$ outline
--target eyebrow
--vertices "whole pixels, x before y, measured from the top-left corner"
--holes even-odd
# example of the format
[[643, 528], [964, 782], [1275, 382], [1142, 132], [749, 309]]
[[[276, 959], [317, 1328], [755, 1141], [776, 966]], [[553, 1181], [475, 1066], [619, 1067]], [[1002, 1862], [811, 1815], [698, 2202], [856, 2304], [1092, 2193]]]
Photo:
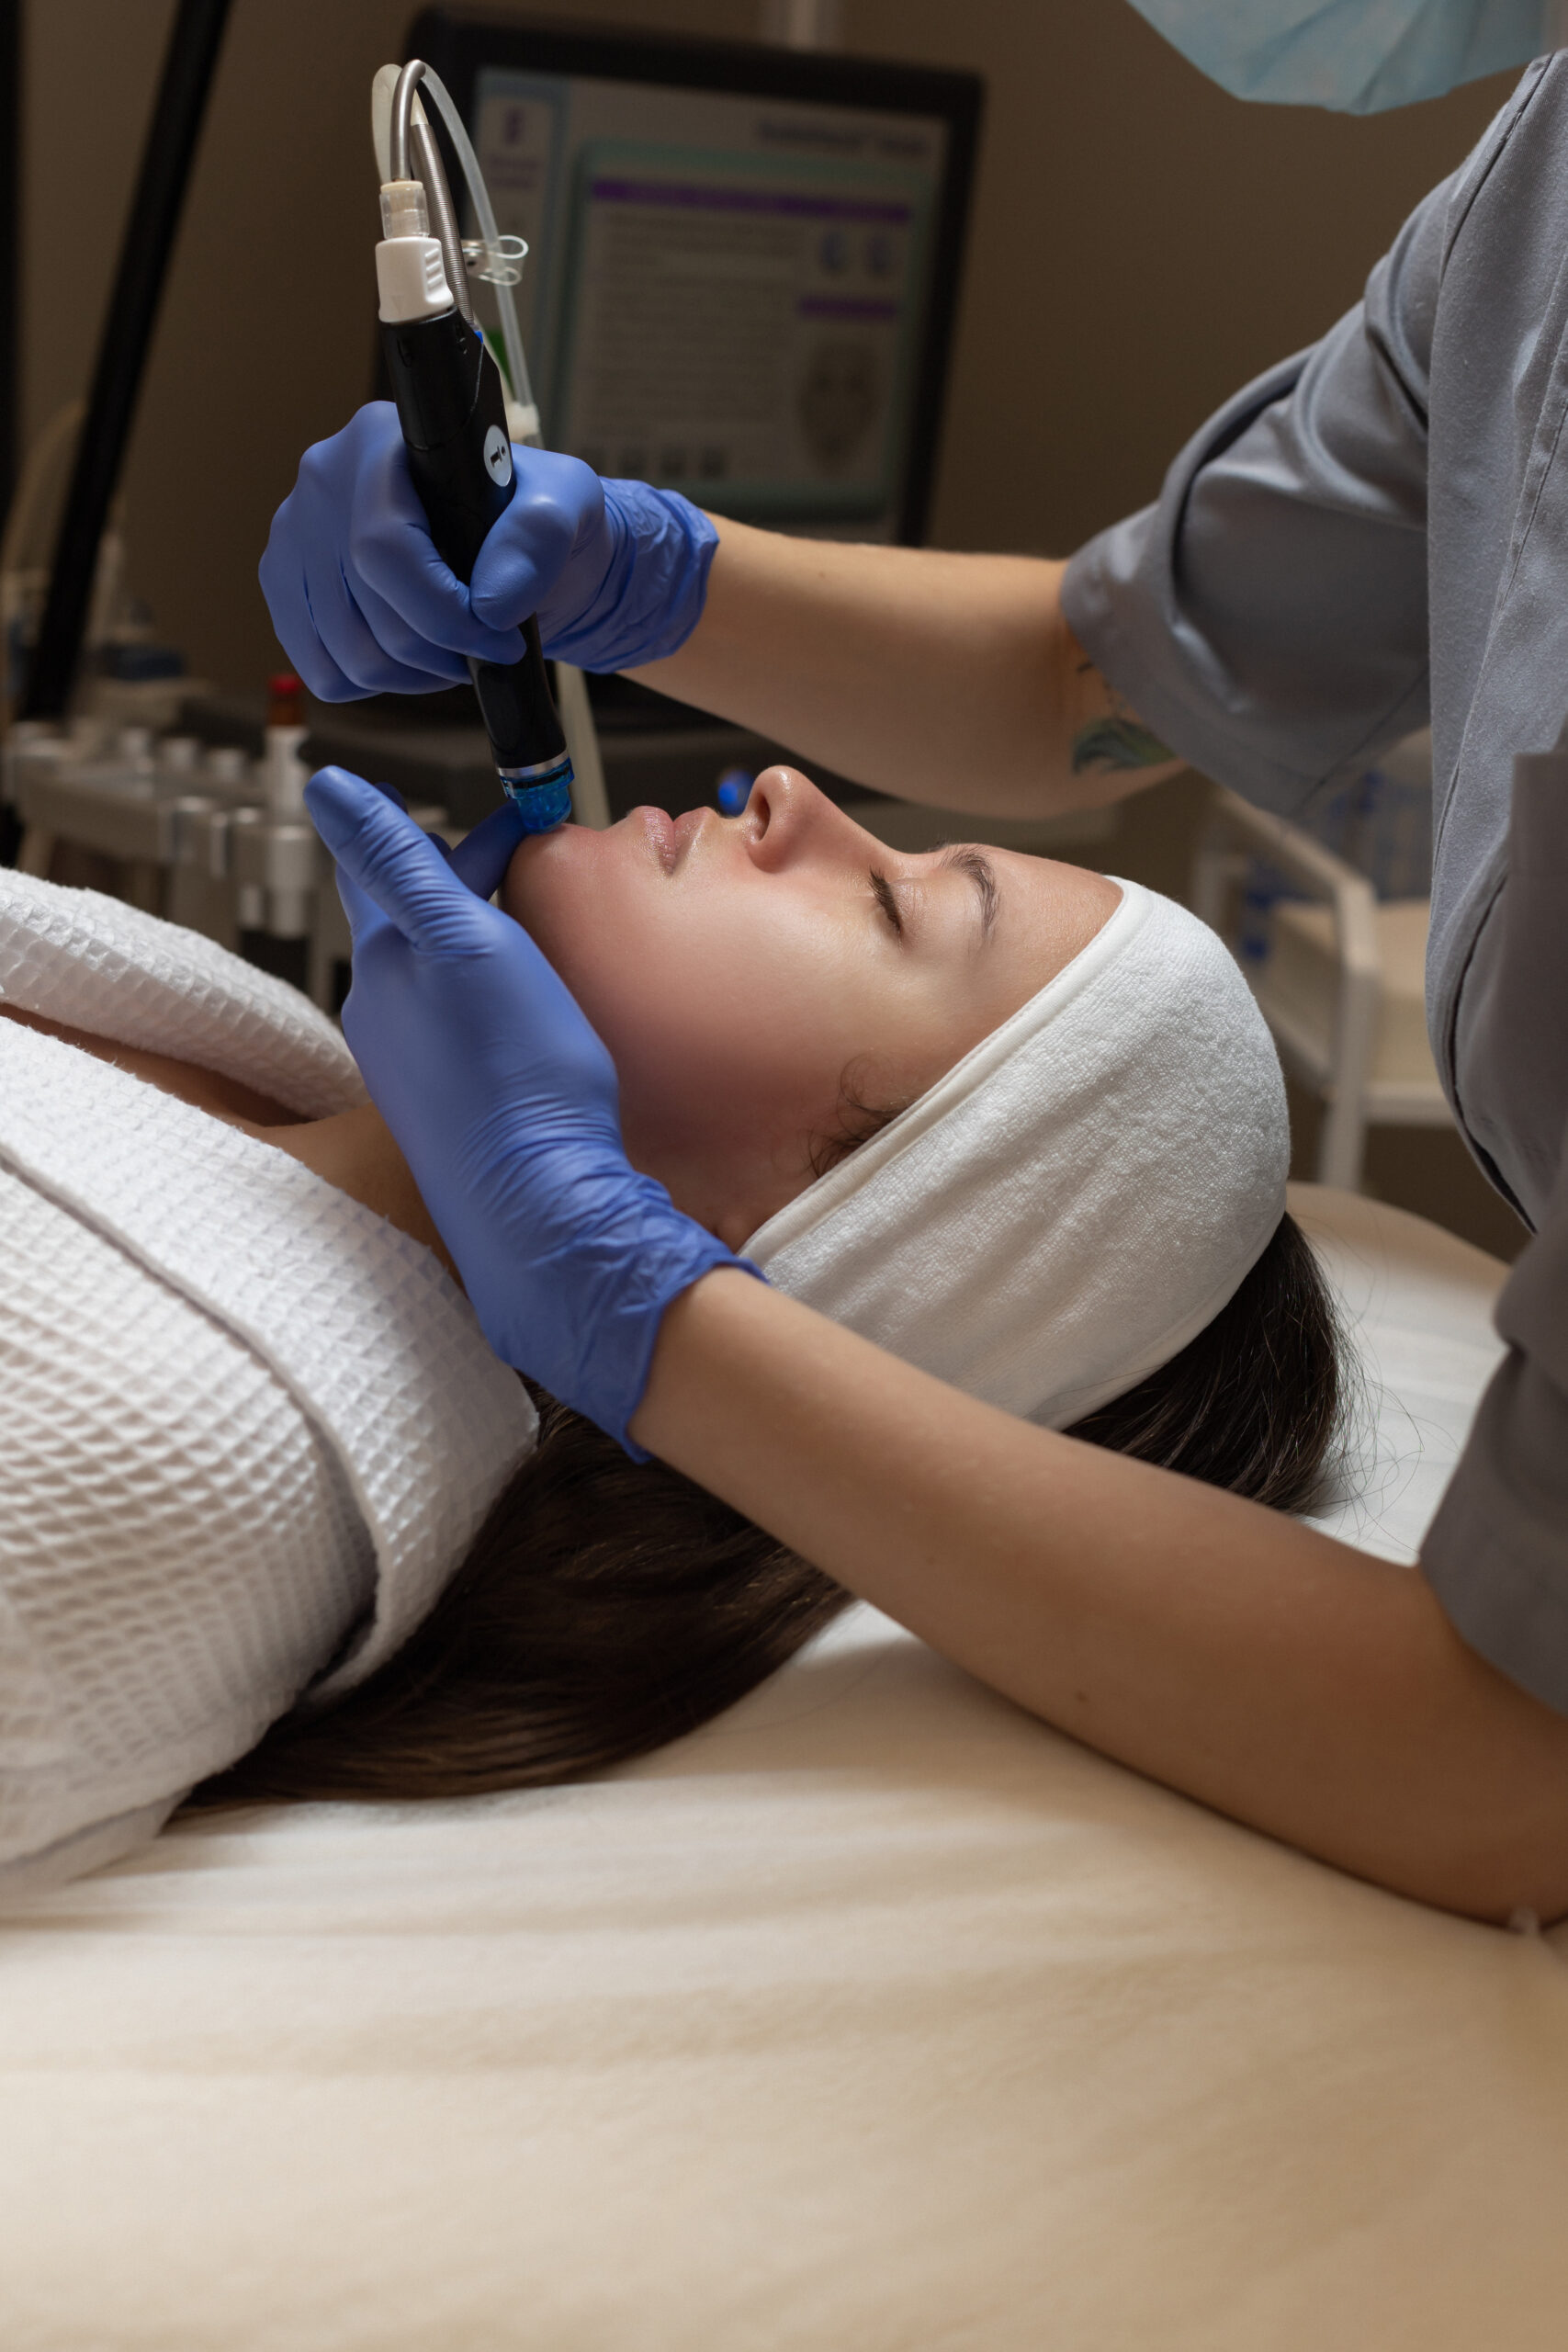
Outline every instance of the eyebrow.
[[976, 849], [964, 847], [952, 850], [943, 860], [944, 868], [964, 873], [974, 882], [978, 892], [982, 939], [987, 941], [993, 931], [998, 909], [999, 896], [995, 872], [990, 861]]

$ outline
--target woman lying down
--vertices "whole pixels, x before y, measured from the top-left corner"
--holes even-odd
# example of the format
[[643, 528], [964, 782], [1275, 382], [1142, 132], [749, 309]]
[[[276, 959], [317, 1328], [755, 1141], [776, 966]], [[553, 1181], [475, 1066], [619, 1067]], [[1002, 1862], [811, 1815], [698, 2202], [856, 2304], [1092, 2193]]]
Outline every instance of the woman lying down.
[[[182, 1797], [439, 1796], [556, 1781], [629, 1758], [694, 1728], [778, 1668], [849, 1596], [704, 1492], [525, 1387], [488, 1350], [415, 1188], [336, 1031], [301, 998], [204, 940], [107, 899], [0, 874], [0, 1370], [7, 1422], [0, 1504], [0, 1885], [86, 1868], [149, 1836]], [[1314, 1498], [1337, 1423], [1337, 1343], [1316, 1262], [1283, 1207], [1287, 1115], [1273, 1047], [1229, 956], [1190, 914], [1134, 885], [1002, 850], [887, 851], [795, 771], [770, 769], [739, 818], [637, 811], [604, 833], [570, 827], [518, 849], [502, 894], [565, 978], [614, 1056], [630, 1160], [777, 1285], [957, 1386], [1021, 1416], [1292, 1510]]]

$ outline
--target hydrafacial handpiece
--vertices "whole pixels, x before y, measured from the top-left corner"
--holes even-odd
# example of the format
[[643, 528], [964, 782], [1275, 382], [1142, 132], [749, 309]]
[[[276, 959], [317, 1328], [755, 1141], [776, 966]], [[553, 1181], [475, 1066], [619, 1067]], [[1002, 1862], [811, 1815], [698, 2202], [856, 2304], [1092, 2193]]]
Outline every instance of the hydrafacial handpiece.
[[[496, 360], [473, 321], [457, 220], [433, 130], [417, 106], [416, 88], [422, 82], [450, 125], [456, 116], [446, 92], [422, 61], [403, 65], [393, 90], [381, 195], [383, 238], [377, 250], [381, 337], [410, 467], [437, 550], [458, 578], [467, 583], [485, 537], [513, 496], [514, 480], [505, 394]], [[509, 665], [470, 659], [468, 664], [501, 782], [531, 831], [548, 831], [570, 816], [572, 765], [546, 673], [536, 617], [521, 625], [517, 660]], [[458, 144], [492, 269], [501, 257], [489, 203], [466, 135]], [[511, 305], [509, 349], [515, 390], [527, 394]]]

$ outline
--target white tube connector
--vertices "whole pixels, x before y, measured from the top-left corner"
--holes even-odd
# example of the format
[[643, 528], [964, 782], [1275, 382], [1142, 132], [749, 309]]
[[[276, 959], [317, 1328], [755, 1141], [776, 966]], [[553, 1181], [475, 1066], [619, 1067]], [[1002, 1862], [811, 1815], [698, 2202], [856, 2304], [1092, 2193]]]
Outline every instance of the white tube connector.
[[456, 298], [448, 284], [440, 243], [428, 233], [428, 211], [423, 182], [410, 180], [383, 183], [380, 195], [384, 237], [376, 249], [380, 320], [388, 323], [404, 323], [439, 315], [456, 307]]
[[268, 814], [278, 822], [298, 822], [305, 820], [304, 786], [310, 773], [299, 754], [308, 731], [303, 726], [269, 726], [266, 729], [260, 774]]

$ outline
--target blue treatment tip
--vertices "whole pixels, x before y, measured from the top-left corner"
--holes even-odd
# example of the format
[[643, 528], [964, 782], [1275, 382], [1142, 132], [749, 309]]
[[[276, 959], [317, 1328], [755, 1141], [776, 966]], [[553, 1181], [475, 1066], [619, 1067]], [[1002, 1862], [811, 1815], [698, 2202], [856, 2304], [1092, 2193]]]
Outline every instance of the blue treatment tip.
[[742, 812], [747, 805], [754, 780], [750, 772], [736, 767], [725, 771], [719, 779], [716, 791], [716, 803], [724, 816], [735, 816]]
[[550, 774], [538, 782], [527, 783], [502, 777], [506, 793], [520, 813], [526, 832], [545, 833], [566, 822], [571, 813], [571, 786], [574, 774], [570, 760], [565, 760]]

